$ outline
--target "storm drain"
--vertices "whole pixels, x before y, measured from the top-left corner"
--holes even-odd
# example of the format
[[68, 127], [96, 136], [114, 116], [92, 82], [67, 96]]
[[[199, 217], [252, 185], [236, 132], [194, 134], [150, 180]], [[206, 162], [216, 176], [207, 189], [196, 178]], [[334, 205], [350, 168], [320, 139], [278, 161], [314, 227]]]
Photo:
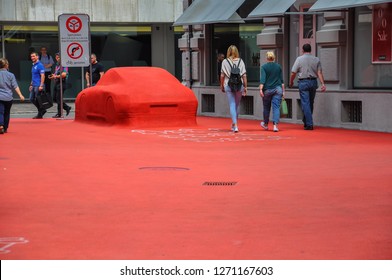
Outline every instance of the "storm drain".
[[233, 182], [217, 181], [213, 181], [211, 182], [205, 182], [204, 181], [203, 186], [233, 186], [237, 184], [237, 182]]
[[190, 170], [189, 168], [181, 167], [163, 166], [152, 166], [148, 167], [140, 167], [139, 170], [143, 170], [158, 171], [186, 171]]

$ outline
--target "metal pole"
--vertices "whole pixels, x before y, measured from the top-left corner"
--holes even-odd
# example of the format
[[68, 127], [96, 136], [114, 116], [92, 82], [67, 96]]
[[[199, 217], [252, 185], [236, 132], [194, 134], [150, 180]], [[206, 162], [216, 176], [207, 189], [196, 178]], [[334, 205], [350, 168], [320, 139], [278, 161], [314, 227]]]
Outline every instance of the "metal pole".
[[4, 26], [2, 25], [1, 24], [2, 35], [1, 33], [2, 49], [2, 57], [6, 57], [5, 50], [4, 30]]
[[84, 80], [85, 78], [83, 74], [84, 74], [83, 67], [81, 67], [81, 90], [85, 89], [84, 88]]
[[60, 66], [60, 117], [63, 118], [63, 87], [62, 78], [63, 66]]

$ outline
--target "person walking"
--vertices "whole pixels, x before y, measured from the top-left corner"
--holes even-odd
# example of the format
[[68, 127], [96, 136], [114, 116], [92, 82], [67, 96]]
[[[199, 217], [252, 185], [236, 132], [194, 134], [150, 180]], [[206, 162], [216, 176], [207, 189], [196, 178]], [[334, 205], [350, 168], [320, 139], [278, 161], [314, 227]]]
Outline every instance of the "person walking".
[[57, 104], [57, 114], [52, 117], [54, 118], [58, 118], [62, 117], [61, 104], [62, 103], [62, 107], [66, 112], [66, 116], [68, 116], [71, 110], [71, 107], [64, 102], [63, 99], [63, 94], [62, 95], [61, 93], [61, 89], [60, 80], [62, 83], [62, 89], [64, 94], [65, 89], [66, 91], [66, 80], [68, 76], [68, 67], [65, 67], [61, 66], [61, 60], [60, 55], [61, 54], [57, 53], [55, 54], [56, 64], [54, 74], [50, 75], [49, 78], [55, 81], [54, 91], [53, 94], [54, 100]]
[[290, 78], [289, 87], [293, 87], [295, 77], [298, 72], [298, 84], [300, 96], [301, 103], [301, 107], [303, 114], [303, 121], [305, 130], [313, 130], [314, 126], [312, 114], [313, 114], [315, 95], [316, 97], [316, 91], [318, 87], [317, 76], [321, 83], [321, 90], [323, 93], [326, 89], [324, 81], [324, 77], [322, 71], [321, 63], [318, 57], [313, 56], [311, 53], [311, 44], [304, 44], [302, 48], [303, 52], [302, 56], [297, 57], [292, 68]]
[[48, 55], [47, 48], [44, 46], [42, 46], [40, 50], [41, 53], [39, 57], [40, 62], [44, 65], [45, 69], [45, 92], [50, 93], [51, 93], [51, 81], [49, 77], [52, 71], [52, 67], [54, 64], [55, 63], [51, 55], [49, 53]]
[[31, 83], [29, 87], [30, 97], [29, 96], [30, 101], [34, 104], [38, 111], [38, 114], [32, 119], [42, 119], [45, 113], [46, 113], [46, 109], [44, 109], [40, 108], [37, 98], [38, 95], [44, 93], [45, 71], [44, 65], [39, 61], [39, 57], [37, 53], [33, 51], [30, 55], [30, 57], [33, 63], [32, 70], [32, 78]]
[[[240, 58], [238, 49], [234, 44], [228, 47], [226, 58], [222, 62], [221, 74], [220, 79], [220, 83], [221, 91], [227, 95], [230, 111], [232, 122], [232, 131], [236, 133], [239, 131], [238, 124], [239, 106], [242, 96], [246, 96], [247, 92], [247, 84], [246, 67], [244, 61]], [[234, 79], [238, 81], [236, 85], [233, 85], [232, 77], [235, 75], [240, 77]], [[234, 74], [233, 69], [239, 69], [238, 74]]]
[[281, 66], [275, 62], [275, 54], [270, 51], [266, 53], [266, 58], [267, 62], [261, 66], [260, 74], [260, 95], [263, 101], [263, 120], [260, 125], [266, 130], [268, 130], [269, 119], [270, 115], [271, 107], [272, 105], [273, 119], [273, 132], [279, 132], [278, 125], [280, 117], [280, 108], [282, 100], [284, 96], [284, 86], [282, 70]]
[[21, 92], [16, 80], [15, 75], [9, 71], [9, 64], [8, 60], [4, 58], [0, 58], [0, 134], [6, 133], [9, 127], [10, 117], [11, 108], [13, 103], [13, 90], [19, 95], [21, 101], [24, 101], [25, 99]]
[[218, 53], [217, 58], [217, 81], [220, 81], [221, 71], [222, 66], [222, 62], [225, 58], [225, 55], [222, 53]]
[[104, 69], [103, 65], [98, 62], [97, 59], [96, 55], [93, 53], [91, 54], [92, 80], [92, 84], [89, 83], [91, 83], [90, 78], [90, 66], [86, 67], [86, 72], [85, 76], [86, 80], [86, 86], [88, 87], [93, 86], [97, 85], [96, 84], [104, 74]]

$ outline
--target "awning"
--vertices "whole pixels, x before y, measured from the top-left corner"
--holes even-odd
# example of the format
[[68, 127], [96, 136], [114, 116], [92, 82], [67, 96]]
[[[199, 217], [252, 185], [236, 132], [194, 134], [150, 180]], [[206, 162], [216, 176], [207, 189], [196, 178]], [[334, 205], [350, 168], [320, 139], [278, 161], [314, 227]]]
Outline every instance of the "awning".
[[392, 1], [388, 1], [362, 0], [319, 0], [308, 10], [311, 11], [317, 11], [336, 10], [345, 9], [355, 7], [371, 5], [392, 2]]
[[287, 10], [297, 1], [295, 0], [263, 0], [248, 16], [248, 18], [260, 18], [270, 16], [280, 16], [284, 15]]
[[244, 23], [244, 21], [235, 11], [246, 1], [244, 0], [195, 0], [184, 12], [176, 21], [173, 25], [175, 26], [188, 25], [204, 24], [217, 23]]

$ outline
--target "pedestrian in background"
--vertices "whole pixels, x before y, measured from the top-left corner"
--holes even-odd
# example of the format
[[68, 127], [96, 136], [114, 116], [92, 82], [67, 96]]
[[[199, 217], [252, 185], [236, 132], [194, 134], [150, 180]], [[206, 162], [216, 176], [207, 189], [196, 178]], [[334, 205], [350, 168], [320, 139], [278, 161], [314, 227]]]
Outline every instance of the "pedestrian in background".
[[222, 62], [225, 58], [225, 55], [222, 53], [218, 53], [217, 58], [217, 77], [219, 82], [220, 80], [221, 70], [222, 66]]
[[[221, 72], [220, 83], [221, 91], [227, 95], [230, 111], [232, 122], [232, 131], [236, 133], [239, 131], [238, 124], [239, 106], [242, 96], [245, 96], [247, 92], [247, 84], [246, 67], [244, 61], [240, 58], [238, 48], [234, 45], [232, 45], [228, 48], [226, 58], [222, 62], [222, 67]], [[229, 84], [229, 80], [231, 76], [233, 66], [239, 68], [239, 73], [241, 81], [241, 84], [239, 88], [233, 89]]]
[[270, 115], [271, 107], [272, 105], [273, 127], [273, 132], [279, 132], [278, 125], [280, 117], [280, 108], [282, 100], [284, 96], [284, 86], [282, 69], [280, 65], [275, 62], [275, 55], [272, 51], [266, 52], [266, 58], [267, 62], [261, 66], [260, 74], [260, 95], [263, 101], [263, 120], [260, 125], [266, 130], [268, 130], [269, 119]]
[[301, 107], [303, 114], [303, 121], [305, 130], [313, 130], [314, 127], [312, 114], [313, 114], [315, 95], [316, 97], [316, 91], [318, 87], [317, 76], [321, 83], [321, 91], [324, 92], [326, 88], [322, 71], [321, 63], [319, 59], [311, 54], [311, 44], [304, 44], [302, 50], [303, 48], [303, 55], [298, 57], [294, 63], [291, 74], [290, 79], [289, 87], [293, 87], [295, 77], [298, 72], [298, 84], [300, 96], [301, 103]]
[[62, 117], [61, 107], [61, 103], [62, 103], [62, 107], [66, 112], [66, 116], [68, 116], [71, 110], [71, 107], [64, 102], [63, 98], [64, 94], [62, 94], [61, 93], [61, 89], [60, 80], [62, 83], [62, 87], [63, 93], [66, 89], [67, 85], [66, 81], [68, 76], [68, 67], [65, 67], [61, 66], [61, 61], [60, 54], [56, 52], [55, 56], [56, 62], [55, 70], [53, 74], [49, 76], [50, 78], [51, 79], [55, 81], [53, 96], [54, 101], [57, 103], [57, 114], [52, 117], [54, 118], [58, 118]]
[[45, 71], [45, 92], [50, 93], [51, 89], [51, 80], [49, 79], [49, 75], [51, 75], [52, 70], [52, 66], [53, 66], [55, 62], [50, 54], [48, 54], [47, 48], [43, 46], [42, 48], [41, 46], [41, 53], [39, 57], [40, 62], [44, 65]]
[[96, 55], [93, 53], [91, 55], [92, 79], [92, 84], [89, 83], [91, 83], [90, 78], [90, 66], [86, 67], [86, 72], [85, 76], [86, 80], [86, 86], [88, 87], [93, 86], [97, 85], [96, 84], [104, 74], [104, 69], [103, 65], [98, 62], [97, 59]]
[[0, 58], [0, 134], [6, 133], [9, 127], [10, 117], [11, 108], [13, 103], [13, 93], [14, 91], [18, 94], [21, 101], [24, 101], [25, 99], [21, 92], [16, 80], [15, 75], [9, 71], [9, 64], [8, 60], [4, 58]]
[[40, 108], [37, 98], [38, 95], [43, 93], [45, 89], [44, 83], [45, 81], [45, 69], [43, 64], [39, 61], [39, 57], [37, 53], [36, 52], [32, 52], [30, 56], [31, 59], [33, 63], [32, 70], [32, 78], [31, 83], [29, 87], [30, 96], [30, 100], [36, 107], [38, 111], [38, 114], [32, 119], [42, 119], [45, 113], [46, 113], [46, 109], [44, 109]]

